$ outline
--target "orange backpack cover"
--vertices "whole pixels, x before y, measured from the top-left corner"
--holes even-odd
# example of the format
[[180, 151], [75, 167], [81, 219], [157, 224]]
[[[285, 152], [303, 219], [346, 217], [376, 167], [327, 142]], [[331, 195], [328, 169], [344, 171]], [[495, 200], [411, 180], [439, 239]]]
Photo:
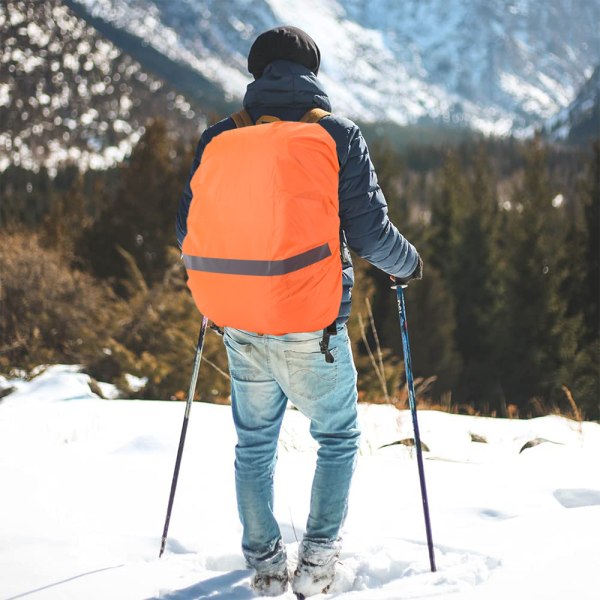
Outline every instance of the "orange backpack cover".
[[199, 311], [217, 324], [259, 333], [278, 335], [324, 329], [333, 323], [338, 315], [342, 292], [339, 232], [338, 182], [339, 166], [335, 143], [323, 127], [314, 122], [277, 121], [229, 130], [215, 137], [205, 148], [201, 162], [191, 181], [193, 199], [187, 221], [187, 233], [183, 245], [184, 262], [188, 272], [188, 284]]

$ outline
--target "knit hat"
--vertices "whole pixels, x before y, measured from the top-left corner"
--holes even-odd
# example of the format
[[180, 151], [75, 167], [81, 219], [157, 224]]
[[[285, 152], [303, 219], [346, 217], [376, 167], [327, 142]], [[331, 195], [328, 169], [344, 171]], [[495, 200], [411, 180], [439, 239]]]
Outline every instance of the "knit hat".
[[313, 39], [305, 32], [294, 26], [281, 26], [264, 32], [257, 37], [250, 50], [248, 57], [248, 71], [257, 79], [261, 77], [267, 65], [273, 61], [279, 59], [287, 60], [298, 63], [308, 68], [316, 75], [320, 65], [320, 51]]

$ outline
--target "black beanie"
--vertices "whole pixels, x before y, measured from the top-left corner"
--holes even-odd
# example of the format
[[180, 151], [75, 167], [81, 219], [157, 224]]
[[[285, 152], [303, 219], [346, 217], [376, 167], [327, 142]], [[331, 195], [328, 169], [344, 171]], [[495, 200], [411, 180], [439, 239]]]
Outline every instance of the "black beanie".
[[257, 79], [261, 77], [267, 65], [276, 59], [288, 60], [302, 65], [310, 69], [316, 76], [320, 65], [320, 51], [313, 39], [305, 32], [298, 28], [291, 26], [281, 26], [264, 32], [257, 37], [250, 50], [248, 57], [248, 71]]

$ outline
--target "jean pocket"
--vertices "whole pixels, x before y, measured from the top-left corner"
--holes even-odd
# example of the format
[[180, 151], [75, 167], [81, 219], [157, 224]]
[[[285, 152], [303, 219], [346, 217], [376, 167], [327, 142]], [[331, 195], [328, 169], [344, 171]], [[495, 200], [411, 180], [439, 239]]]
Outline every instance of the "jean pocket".
[[330, 351], [334, 358], [334, 363], [327, 363], [324, 355], [320, 352], [305, 352], [289, 349], [284, 350], [291, 390], [294, 395], [305, 400], [314, 400], [329, 394], [335, 389], [337, 377], [337, 348], [331, 348]]
[[228, 329], [225, 329], [223, 339], [224, 343], [227, 348], [232, 350], [242, 355], [248, 355], [251, 351], [253, 345], [249, 342], [241, 341], [235, 338]]
[[244, 381], [253, 381], [256, 377], [256, 370], [252, 360], [252, 353], [253, 348], [251, 343], [243, 342], [236, 339], [226, 330], [223, 339], [224, 344], [226, 348], [229, 366], [230, 374], [233, 379]]

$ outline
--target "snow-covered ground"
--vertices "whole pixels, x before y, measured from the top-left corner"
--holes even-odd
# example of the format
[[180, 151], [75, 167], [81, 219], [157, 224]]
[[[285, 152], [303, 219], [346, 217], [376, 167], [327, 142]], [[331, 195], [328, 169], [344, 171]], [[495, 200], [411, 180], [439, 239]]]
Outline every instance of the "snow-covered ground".
[[[159, 545], [184, 409], [183, 403], [99, 399], [90, 390], [87, 377], [72, 367], [53, 366], [31, 381], [0, 381], [0, 388], [11, 384], [17, 390], [0, 401], [0, 599], [148, 599], [189, 600], [203, 598], [243, 600], [253, 598], [249, 583], [251, 574], [242, 560], [233, 481], [234, 434], [229, 407], [201, 404], [193, 406], [166, 553], [158, 560]], [[477, 418], [421, 410], [419, 414], [423, 441], [429, 448], [425, 463], [438, 572], [429, 572], [416, 462], [412, 448], [399, 444], [381, 447], [411, 436], [411, 415], [388, 406], [360, 406], [363, 439], [344, 535], [343, 563], [356, 577], [350, 589], [341, 589], [327, 597], [345, 600], [397, 600], [439, 597], [457, 600], [557, 599], [598, 600], [600, 594], [600, 424], [577, 423], [555, 416], [525, 421]], [[289, 552], [293, 556], [306, 519], [315, 450], [305, 419], [293, 409], [285, 417], [276, 482], [276, 510]], [[526, 443], [536, 439], [548, 440], [520, 451]]]

